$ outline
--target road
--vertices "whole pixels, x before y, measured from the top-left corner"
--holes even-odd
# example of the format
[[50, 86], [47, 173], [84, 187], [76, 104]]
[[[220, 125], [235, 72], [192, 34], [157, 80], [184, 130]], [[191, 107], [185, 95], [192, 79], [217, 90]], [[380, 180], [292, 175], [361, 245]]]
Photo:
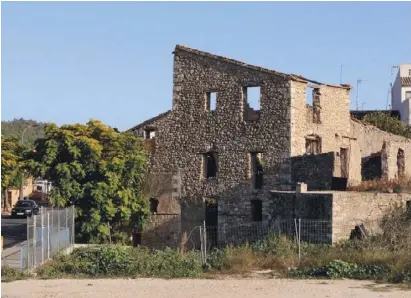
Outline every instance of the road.
[[4, 248], [10, 247], [17, 243], [27, 240], [27, 218], [10, 218], [10, 216], [1, 216], [1, 233], [3, 237], [4, 244]]
[[[27, 240], [27, 218], [12, 218], [9, 216], [2, 216], [1, 221], [1, 233], [3, 237], [4, 245], [4, 249], [12, 246], [23, 241]], [[45, 216], [43, 224], [47, 227], [47, 221], [49, 221], [50, 226], [57, 228], [58, 223], [62, 229], [66, 226], [66, 214], [64, 210], [60, 211], [55, 210], [51, 211], [49, 208], [49, 216]], [[40, 214], [37, 218], [36, 223], [37, 227], [41, 227], [41, 219]], [[67, 221], [71, 221], [73, 219], [67, 218]], [[67, 222], [67, 224], [71, 224], [71, 222]], [[33, 223], [31, 220], [31, 224]]]

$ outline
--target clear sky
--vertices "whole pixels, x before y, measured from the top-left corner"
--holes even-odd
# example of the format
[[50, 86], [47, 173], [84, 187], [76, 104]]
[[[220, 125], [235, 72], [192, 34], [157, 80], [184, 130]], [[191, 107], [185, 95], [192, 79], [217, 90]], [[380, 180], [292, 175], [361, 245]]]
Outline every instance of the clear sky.
[[[340, 80], [340, 65], [343, 64], [343, 82], [355, 85], [358, 78], [368, 80], [360, 86], [359, 97], [365, 109], [385, 109], [391, 74], [391, 66], [402, 63], [411, 63], [411, 2], [360, 3], [350, 2], [341, 3], [267, 2], [254, 3], [236, 2], [140, 2], [37, 2], [3, 2], [1, 20], [2, 89], [1, 93], [2, 121], [20, 117], [43, 121], [51, 121], [59, 124], [79, 122], [84, 123], [91, 119], [98, 119], [111, 126], [124, 130], [171, 108], [173, 51], [176, 44], [181, 44], [282, 72], [300, 74], [315, 80], [338, 84]], [[352, 109], [355, 107], [356, 89], [351, 92]]]

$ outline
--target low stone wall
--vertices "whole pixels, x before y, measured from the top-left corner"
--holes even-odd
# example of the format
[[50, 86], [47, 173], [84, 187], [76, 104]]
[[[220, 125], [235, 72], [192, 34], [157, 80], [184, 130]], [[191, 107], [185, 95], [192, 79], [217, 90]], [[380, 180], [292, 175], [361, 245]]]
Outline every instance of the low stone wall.
[[358, 225], [363, 224], [366, 230], [373, 233], [380, 232], [379, 224], [383, 216], [389, 212], [391, 208], [397, 204], [401, 204], [405, 208], [407, 201], [411, 201], [411, 194], [399, 194], [360, 192], [314, 192], [302, 193], [273, 191], [271, 200], [268, 204], [268, 208], [272, 218], [277, 219], [284, 220], [293, 218], [302, 220], [301, 229], [302, 240], [318, 243], [334, 243], [340, 240], [349, 239], [352, 230]]
[[292, 183], [303, 182], [307, 184], [309, 190], [326, 190], [331, 189], [332, 179], [334, 174], [335, 162], [335, 152], [330, 152], [322, 154], [314, 155], [306, 155], [291, 157], [291, 163]]
[[405, 209], [407, 201], [411, 201], [411, 194], [399, 193], [383, 193], [361, 192], [336, 192], [332, 194], [333, 198], [332, 212], [333, 224], [333, 242], [349, 239], [351, 231], [356, 225], [363, 224], [366, 230], [374, 234], [381, 232], [380, 226], [380, 222], [384, 215], [390, 212], [391, 208], [398, 204], [403, 206]]
[[146, 230], [141, 236], [141, 245], [144, 246], [156, 249], [161, 249], [165, 247], [169, 247], [176, 248], [180, 246], [181, 238], [181, 219], [180, 214], [157, 214], [152, 216], [150, 222]]

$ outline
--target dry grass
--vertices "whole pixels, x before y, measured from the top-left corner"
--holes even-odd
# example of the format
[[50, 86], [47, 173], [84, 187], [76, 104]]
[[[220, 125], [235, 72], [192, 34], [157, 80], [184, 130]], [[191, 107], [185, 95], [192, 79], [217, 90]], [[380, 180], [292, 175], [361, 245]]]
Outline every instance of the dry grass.
[[376, 191], [386, 193], [411, 193], [411, 176], [406, 175], [399, 178], [391, 179], [379, 179], [363, 181], [362, 183], [356, 186], [351, 186], [346, 190], [353, 191], [365, 192], [368, 191]]

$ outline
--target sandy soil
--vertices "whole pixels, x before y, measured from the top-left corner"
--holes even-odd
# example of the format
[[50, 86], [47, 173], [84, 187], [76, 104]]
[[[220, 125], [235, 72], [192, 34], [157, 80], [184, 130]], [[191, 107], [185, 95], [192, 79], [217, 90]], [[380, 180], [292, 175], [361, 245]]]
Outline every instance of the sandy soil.
[[82, 280], [28, 280], [9, 283], [2, 283], [2, 298], [29, 298], [34, 297], [38, 298], [67, 297], [100, 297], [104, 298], [141, 297], [147, 298], [156, 297], [178, 298], [193, 297], [233, 297], [237, 298], [244, 297], [303, 297], [307, 298], [330, 297], [346, 298], [361, 297], [393, 297], [397, 298], [404, 297], [411, 298], [411, 289], [403, 289], [389, 285], [379, 285], [366, 281], [340, 280], [336, 281], [312, 280], [258, 279], [191, 280], [187, 279], [177, 280], [147, 279], [128, 279]]

